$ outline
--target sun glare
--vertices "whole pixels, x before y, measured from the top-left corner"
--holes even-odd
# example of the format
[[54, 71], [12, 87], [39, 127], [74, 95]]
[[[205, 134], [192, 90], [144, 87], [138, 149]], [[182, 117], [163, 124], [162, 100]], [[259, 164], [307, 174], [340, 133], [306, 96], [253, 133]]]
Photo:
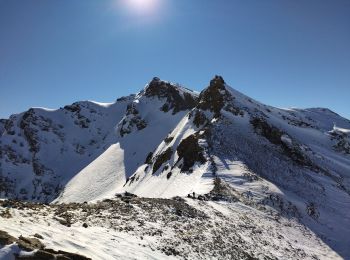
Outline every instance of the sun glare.
[[123, 0], [124, 5], [128, 8], [130, 12], [133, 12], [139, 14], [151, 14], [156, 11], [159, 6], [159, 0]]

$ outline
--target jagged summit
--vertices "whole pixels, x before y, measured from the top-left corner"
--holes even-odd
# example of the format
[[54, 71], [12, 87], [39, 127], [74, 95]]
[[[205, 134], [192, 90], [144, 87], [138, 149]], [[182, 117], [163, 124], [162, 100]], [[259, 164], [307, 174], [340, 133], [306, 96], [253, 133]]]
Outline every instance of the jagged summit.
[[212, 112], [216, 118], [220, 116], [220, 111], [223, 109], [236, 115], [242, 113], [241, 111], [233, 102], [235, 98], [232, 94], [233, 90], [228, 87], [222, 77], [217, 75], [210, 81], [210, 85], [200, 93], [199, 98], [199, 102], [197, 108], [204, 110], [208, 110]]
[[169, 96], [172, 92], [187, 93], [197, 96], [197, 93], [176, 83], [173, 83], [169, 81], [163, 80], [158, 77], [153, 77], [152, 79], [145, 87], [141, 92], [141, 94], [143, 94], [148, 97], [152, 97], [156, 96], [161, 98]]
[[229, 94], [226, 89], [225, 86], [225, 82], [221, 76], [216, 76], [210, 81], [210, 85], [200, 93], [199, 100], [200, 98], [198, 108], [205, 110], [210, 110], [216, 114], [217, 115], [223, 107], [225, 103], [225, 97], [229, 96]]
[[157, 97], [162, 99], [166, 99], [166, 103], [162, 106], [161, 110], [165, 112], [172, 110], [172, 113], [175, 114], [180, 111], [182, 111], [193, 108], [196, 105], [198, 98], [196, 93], [188, 89], [182, 87], [177, 84], [174, 84], [167, 81], [164, 81], [157, 77], [154, 77], [149, 84], [147, 84], [143, 92], [146, 97]]

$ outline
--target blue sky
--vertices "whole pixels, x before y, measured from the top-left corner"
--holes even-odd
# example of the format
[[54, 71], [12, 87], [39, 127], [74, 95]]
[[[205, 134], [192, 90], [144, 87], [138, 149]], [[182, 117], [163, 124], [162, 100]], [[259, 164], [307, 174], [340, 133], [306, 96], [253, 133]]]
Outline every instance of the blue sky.
[[182, 84], [193, 89], [200, 90], [207, 86], [210, 79], [216, 74], [222, 75], [232, 87], [262, 102], [279, 107], [327, 107], [350, 119], [350, 1], [344, 0], [154, 0], [0, 0], [0, 117], [4, 118], [34, 106], [57, 108], [79, 100], [94, 100], [102, 102], [110, 102], [121, 96], [139, 91], [154, 76]]

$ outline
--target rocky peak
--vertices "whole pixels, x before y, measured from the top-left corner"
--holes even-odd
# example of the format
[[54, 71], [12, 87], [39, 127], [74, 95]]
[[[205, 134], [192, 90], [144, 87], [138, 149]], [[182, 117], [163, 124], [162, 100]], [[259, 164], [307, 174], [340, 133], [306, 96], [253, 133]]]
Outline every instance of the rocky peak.
[[150, 83], [146, 87], [143, 94], [147, 97], [157, 97], [160, 99], [166, 99], [166, 101], [161, 108], [162, 111], [167, 112], [173, 109], [172, 113], [175, 114], [180, 111], [191, 109], [196, 106], [198, 99], [197, 95], [192, 91], [184, 88], [172, 83], [159, 79], [158, 77], [154, 77]]
[[154, 77], [148, 84], [145, 89], [145, 95], [148, 97], [155, 96], [162, 97], [166, 96], [166, 94], [169, 88], [173, 87], [172, 86], [169, 82], [164, 81], [157, 77]]
[[157, 77], [154, 77], [147, 85], [144, 91], [145, 96], [149, 97], [153, 97], [156, 96], [160, 98], [168, 97], [172, 92], [176, 91], [178, 87], [171, 83], [166, 81], [164, 81]]
[[199, 109], [208, 110], [214, 113], [214, 117], [219, 117], [221, 109], [224, 109], [231, 112], [235, 114], [239, 113], [236, 108], [233, 108], [231, 102], [235, 98], [231, 94], [226, 88], [226, 84], [224, 80], [221, 76], [216, 76], [210, 81], [210, 85], [200, 93], [198, 107]]
[[215, 75], [215, 76], [210, 82], [210, 87], [215, 87], [223, 89], [225, 84], [226, 84], [223, 78], [222, 77], [222, 76]]

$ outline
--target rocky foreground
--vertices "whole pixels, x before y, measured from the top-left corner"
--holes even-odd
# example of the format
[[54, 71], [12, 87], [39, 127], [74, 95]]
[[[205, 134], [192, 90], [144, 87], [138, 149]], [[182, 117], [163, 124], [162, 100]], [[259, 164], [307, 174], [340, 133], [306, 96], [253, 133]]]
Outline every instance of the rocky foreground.
[[255, 205], [251, 208], [239, 201], [243, 198], [236, 198], [227, 190], [220, 195], [212, 193], [198, 198], [195, 194], [185, 199], [177, 197], [170, 199], [154, 199], [137, 197], [131, 194], [120, 195], [115, 198], [93, 203], [76, 203], [53, 205], [7, 200], [0, 202], [0, 232], [0, 256], [13, 255], [18, 259], [173, 259], [313, 259], [340, 258], [321, 240], [310, 230], [299, 223], [297, 218], [288, 218], [267, 205]]

